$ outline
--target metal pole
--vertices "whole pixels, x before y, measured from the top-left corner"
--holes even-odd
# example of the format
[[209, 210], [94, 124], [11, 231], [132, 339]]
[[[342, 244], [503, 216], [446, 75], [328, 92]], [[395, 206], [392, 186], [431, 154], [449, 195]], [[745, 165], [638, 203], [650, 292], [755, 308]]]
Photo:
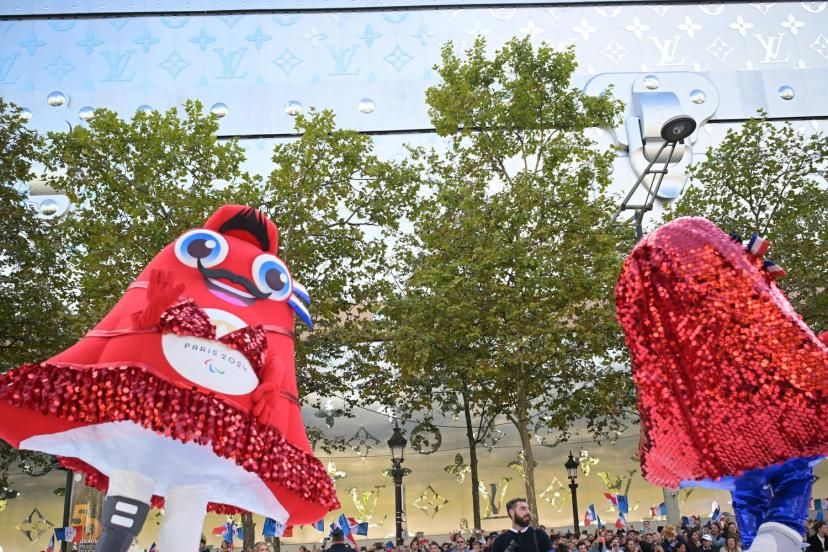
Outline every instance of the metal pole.
[[[66, 469], [66, 476], [64, 504], [63, 521], [63, 528], [68, 527], [70, 522], [70, 516], [73, 480], [73, 474], [72, 470]], [[70, 552], [70, 544], [65, 539], [61, 543], [61, 552]]]
[[393, 471], [393, 475], [395, 487], [395, 510], [396, 532], [396, 542], [397, 546], [404, 544], [402, 526], [402, 473], [402, 469], [398, 462], [394, 462]]
[[573, 510], [573, 519], [574, 531], [576, 536], [576, 540], [580, 538], [579, 520], [579, 516], [577, 502], [577, 488], [578, 486], [573, 479], [569, 486], [571, 490]]

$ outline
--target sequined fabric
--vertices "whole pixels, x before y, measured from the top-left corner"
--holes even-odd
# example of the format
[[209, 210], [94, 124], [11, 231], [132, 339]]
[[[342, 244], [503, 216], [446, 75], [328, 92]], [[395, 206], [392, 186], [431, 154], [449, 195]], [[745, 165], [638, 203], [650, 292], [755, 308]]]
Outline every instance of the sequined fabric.
[[[255, 418], [212, 395], [194, 389], [178, 387], [139, 368], [130, 366], [76, 369], [71, 367], [44, 363], [24, 365], [0, 376], [0, 399], [19, 407], [27, 407], [46, 415], [89, 424], [122, 421], [131, 421], [158, 433], [183, 442], [210, 446], [216, 455], [236, 461], [237, 465], [258, 475], [265, 483], [276, 484], [299, 495], [306, 500], [321, 504], [332, 510], [340, 507], [334, 489], [325, 468], [319, 460], [286, 441], [276, 428], [259, 423]], [[92, 469], [93, 482], [96, 473]]]
[[[169, 332], [181, 335], [190, 335], [212, 340], [216, 340], [216, 329], [207, 314], [193, 300], [185, 300], [169, 308], [161, 315], [159, 327], [162, 332]], [[260, 326], [246, 326], [236, 331], [226, 334], [217, 340], [240, 352], [247, 357], [257, 374], [261, 374], [265, 363], [267, 343], [265, 330]]]
[[704, 218], [682, 218], [662, 226], [639, 243], [625, 262], [616, 290], [617, 312], [631, 356], [641, 418], [640, 457], [645, 478], [657, 485], [675, 487], [683, 480], [714, 479], [796, 458], [828, 453], [824, 418], [819, 413], [828, 392], [828, 349], [801, 320], [771, 277], [763, 269], [763, 261], [748, 254], [741, 245]]
[[216, 330], [208, 315], [192, 300], [185, 300], [169, 308], [163, 312], [160, 318], [159, 326], [162, 332], [174, 333], [180, 335], [190, 335], [214, 340], [216, 337]]

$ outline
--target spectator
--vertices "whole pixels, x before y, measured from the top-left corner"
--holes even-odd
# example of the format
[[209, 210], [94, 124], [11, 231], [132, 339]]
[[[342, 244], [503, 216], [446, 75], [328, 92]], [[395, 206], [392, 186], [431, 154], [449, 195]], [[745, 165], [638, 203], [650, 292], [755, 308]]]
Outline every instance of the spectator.
[[639, 539], [639, 544], [642, 552], [654, 552], [653, 548], [654, 538], [652, 532], [648, 532], [643, 535], [643, 538]]
[[512, 542], [517, 542], [521, 552], [547, 552], [552, 549], [551, 541], [545, 532], [530, 526], [531, 522], [531, 512], [525, 498], [513, 498], [506, 503], [507, 514], [512, 521], [512, 526], [509, 530], [498, 536], [494, 543], [493, 552], [506, 552]]
[[702, 536], [701, 542], [701, 546], [700, 551], [703, 552], [717, 552], [718, 549], [714, 545], [712, 536], [710, 534], [706, 534]]
[[725, 538], [732, 536], [738, 539], [739, 535], [738, 528], [735, 522], [732, 521], [727, 523], [725, 531]]
[[826, 525], [824, 521], [816, 521], [811, 528], [814, 534], [807, 541], [810, 546], [809, 552], [824, 552], [828, 551], [828, 541], [826, 541], [826, 535], [828, 535], [828, 525]]
[[676, 533], [676, 528], [672, 525], [667, 525], [664, 529], [662, 533], [662, 545], [665, 552], [674, 552], [679, 541], [678, 537]]
[[733, 536], [728, 536], [725, 540], [725, 545], [721, 552], [742, 552], [741, 547], [737, 538]]
[[588, 552], [588, 546], [586, 542], [582, 540], [578, 541], [577, 546], [576, 545], [577, 552]]
[[[256, 543], [254, 547], [254, 552], [270, 552], [268, 545], [263, 541], [259, 541], [261, 542]], [[305, 548], [305, 552], [307, 552], [307, 549]], [[304, 548], [304, 547], [299, 547], [301, 548], [299, 549]]]
[[689, 531], [689, 536], [687, 544], [687, 552], [699, 552], [702, 546], [701, 539], [701, 532], [699, 528], [691, 528]]
[[628, 539], [625, 546], [626, 552], [639, 552], [640, 550], [637, 540], [628, 538]]
[[329, 547], [327, 552], [352, 552], [353, 549], [345, 543], [345, 539], [343, 531], [337, 527], [331, 533], [331, 546]]
[[450, 552], [469, 552], [466, 542], [465, 538], [459, 533], [457, 533], [453, 535], [452, 534], [451, 538], [453, 545]]
[[429, 552], [441, 552], [441, 549], [439, 544], [435, 541], [431, 541], [429, 545]]
[[709, 533], [713, 540], [712, 541], [714, 549], [719, 549], [723, 547], [725, 543], [724, 537], [721, 533], [721, 529], [718, 523], [712, 523], [710, 528]]

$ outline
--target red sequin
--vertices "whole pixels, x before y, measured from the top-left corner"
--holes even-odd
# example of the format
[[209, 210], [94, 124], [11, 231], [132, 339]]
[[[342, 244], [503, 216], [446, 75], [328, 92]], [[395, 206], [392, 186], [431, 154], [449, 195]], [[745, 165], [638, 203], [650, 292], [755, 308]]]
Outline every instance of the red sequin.
[[633, 362], [633, 376], [637, 386], [641, 428], [640, 454], [644, 476], [653, 484], [675, 487], [683, 480], [714, 479], [791, 459], [828, 453], [822, 409], [828, 394], [828, 349], [801, 320], [771, 277], [763, 270], [762, 261], [749, 255], [742, 246], [704, 218], [683, 218], [657, 229], [638, 244], [626, 261], [616, 289], [617, 312]]
[[[189, 335], [212, 340], [216, 340], [216, 329], [207, 314], [193, 300], [185, 300], [168, 309], [161, 315], [159, 327], [162, 332], [170, 332], [179, 335]], [[228, 346], [241, 352], [250, 362], [257, 374], [262, 374], [265, 363], [267, 345], [266, 332], [259, 324], [255, 326], [247, 326], [223, 336], [217, 340]]]
[[208, 315], [192, 300], [187, 299], [169, 308], [163, 312], [160, 318], [159, 326], [162, 332], [168, 332], [180, 335], [189, 335], [214, 340], [216, 335], [216, 330]]
[[[66, 420], [91, 424], [121, 421], [130, 421], [179, 441], [211, 446], [215, 454], [232, 460], [248, 471], [255, 473], [266, 483], [278, 485], [297, 494], [306, 500], [320, 504], [332, 510], [340, 507], [333, 485], [322, 462], [288, 442], [276, 428], [259, 423], [254, 417], [226, 403], [213, 395], [192, 389], [178, 387], [139, 368], [130, 366], [78, 369], [68, 366], [43, 363], [25, 365], [0, 375], [0, 399], [19, 407], [27, 407], [46, 415], [58, 417]], [[91, 485], [105, 488], [105, 483], [94, 478], [104, 477], [81, 462], [76, 467], [92, 477]]]
[[240, 352], [248, 359], [256, 372], [261, 375], [265, 364], [267, 343], [265, 330], [260, 326], [247, 326], [236, 331], [230, 333], [219, 338], [219, 341]]

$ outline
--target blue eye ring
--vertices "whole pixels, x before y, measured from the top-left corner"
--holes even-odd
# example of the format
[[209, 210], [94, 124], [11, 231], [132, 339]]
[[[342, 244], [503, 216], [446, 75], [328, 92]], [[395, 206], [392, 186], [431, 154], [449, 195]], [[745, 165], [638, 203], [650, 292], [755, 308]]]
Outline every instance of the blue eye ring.
[[292, 279], [286, 264], [276, 256], [269, 254], [258, 255], [254, 261], [251, 270], [254, 284], [264, 293], [270, 293], [268, 299], [281, 302], [288, 300], [293, 292]]
[[215, 266], [223, 262], [229, 251], [229, 246], [223, 236], [210, 230], [202, 229], [196, 229], [187, 232], [177, 239], [174, 247], [175, 255], [182, 264], [196, 269], [200, 259], [202, 267], [209, 268]]

